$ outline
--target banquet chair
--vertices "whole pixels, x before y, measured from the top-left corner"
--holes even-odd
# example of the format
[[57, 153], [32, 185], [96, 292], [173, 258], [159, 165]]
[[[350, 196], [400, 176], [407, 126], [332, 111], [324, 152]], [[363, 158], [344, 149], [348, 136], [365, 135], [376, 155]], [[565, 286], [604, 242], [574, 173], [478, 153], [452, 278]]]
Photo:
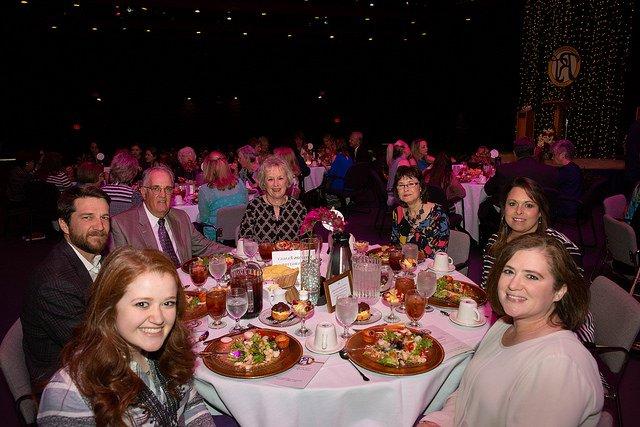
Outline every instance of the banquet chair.
[[225, 241], [233, 241], [236, 237], [236, 228], [239, 227], [242, 219], [246, 210], [246, 205], [237, 205], [228, 207], [220, 208], [217, 213], [217, 227], [222, 229], [222, 236], [218, 239]]
[[625, 196], [622, 194], [617, 194], [612, 196], [611, 196], [604, 199], [603, 204], [605, 213], [616, 219], [620, 219], [624, 218], [624, 214], [626, 209], [627, 202]]
[[611, 399], [615, 402], [617, 413], [618, 425], [622, 425], [621, 405], [619, 391], [619, 387], [625, 371], [629, 356], [629, 351], [640, 329], [640, 304], [630, 295], [614, 282], [603, 276], [598, 276], [592, 283], [590, 289], [591, 297], [589, 307], [593, 317], [595, 328], [595, 343], [585, 343], [596, 359], [605, 387], [605, 397]]
[[[636, 281], [634, 280], [640, 266], [640, 252], [637, 245], [636, 235], [634, 229], [624, 221], [618, 220], [607, 214], [603, 215], [606, 254], [605, 257], [605, 262], [613, 274], [628, 282]], [[631, 283], [631, 292], [636, 283]]]
[[20, 419], [23, 423], [28, 425], [35, 424], [37, 413], [37, 403], [32, 393], [29, 375], [27, 369], [22, 344], [22, 327], [20, 319], [17, 319], [6, 334], [0, 345], [0, 367], [14, 399], [15, 409]]
[[468, 272], [469, 259], [470, 243], [470, 236], [466, 233], [455, 230], [450, 230], [448, 249], [448, 255], [453, 259], [456, 270], [466, 276]]

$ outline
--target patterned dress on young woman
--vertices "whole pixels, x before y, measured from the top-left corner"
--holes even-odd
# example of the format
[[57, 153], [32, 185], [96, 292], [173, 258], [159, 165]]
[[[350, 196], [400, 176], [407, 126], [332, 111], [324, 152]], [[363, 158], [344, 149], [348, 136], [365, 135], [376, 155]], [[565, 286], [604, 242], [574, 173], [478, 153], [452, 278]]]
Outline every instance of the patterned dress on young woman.
[[[553, 237], [560, 242], [575, 261], [582, 276], [584, 276], [584, 271], [582, 267], [582, 255], [580, 249], [566, 236], [562, 233], [552, 228], [548, 228], [544, 231], [547, 235]], [[494, 233], [489, 239], [483, 254], [483, 268], [481, 280], [481, 287], [485, 288], [490, 269], [492, 268], [496, 258], [490, 252], [491, 247], [494, 245], [498, 237], [497, 233]], [[585, 321], [575, 332], [580, 340], [584, 342], [595, 342], [593, 315], [589, 312]]]
[[432, 258], [437, 251], [446, 251], [449, 239], [449, 225], [447, 213], [440, 205], [435, 204], [426, 216], [420, 219], [417, 224], [408, 219], [403, 207], [397, 207], [393, 214], [393, 218], [391, 234], [391, 243], [397, 244], [414, 243], [418, 245], [419, 250], [423, 251], [427, 257]]
[[280, 207], [279, 217], [276, 219], [274, 207], [265, 201], [262, 196], [250, 201], [241, 222], [240, 231], [240, 236], [252, 235], [252, 237], [260, 242], [276, 242], [280, 240], [294, 240], [299, 239], [299, 232], [301, 223], [306, 215], [307, 211], [303, 204], [298, 200], [291, 197], [288, 197], [286, 202]]

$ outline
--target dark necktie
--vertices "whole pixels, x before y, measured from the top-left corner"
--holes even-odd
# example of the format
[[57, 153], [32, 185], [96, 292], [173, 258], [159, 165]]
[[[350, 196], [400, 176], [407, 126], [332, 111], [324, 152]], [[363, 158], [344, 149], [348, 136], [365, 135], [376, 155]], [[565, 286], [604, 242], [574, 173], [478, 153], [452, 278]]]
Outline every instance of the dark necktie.
[[180, 266], [180, 262], [175, 252], [169, 235], [167, 230], [165, 226], [165, 218], [158, 219], [158, 236], [161, 244], [162, 250], [165, 254], [169, 256], [176, 266]]

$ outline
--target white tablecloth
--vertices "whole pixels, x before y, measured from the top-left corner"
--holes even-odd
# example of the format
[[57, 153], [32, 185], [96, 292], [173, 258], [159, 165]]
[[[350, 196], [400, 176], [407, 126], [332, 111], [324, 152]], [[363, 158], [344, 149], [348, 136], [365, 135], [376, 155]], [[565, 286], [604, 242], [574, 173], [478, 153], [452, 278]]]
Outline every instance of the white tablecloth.
[[191, 222], [195, 222], [197, 220], [199, 212], [198, 205], [196, 204], [183, 204], [181, 205], [176, 205], [172, 206], [172, 208], [181, 210], [185, 211], [188, 215]]
[[321, 167], [310, 167], [310, 175], [304, 178], [304, 190], [307, 192], [319, 187], [322, 184], [325, 171], [325, 167], [319, 166]]
[[478, 211], [480, 203], [485, 200], [487, 196], [484, 190], [484, 184], [468, 183], [461, 183], [467, 193], [464, 199], [456, 204], [456, 211], [458, 214], [462, 214], [462, 203], [464, 203], [464, 228], [474, 240], [479, 241], [479, 234]]
[[[331, 356], [305, 389], [278, 387], [268, 384], [268, 379], [240, 380], [221, 376], [210, 371], [199, 358], [195, 375], [197, 388], [214, 413], [224, 413], [234, 416], [242, 426], [288, 426], [311, 425], [336, 426], [387, 426], [392, 425], [411, 426], [419, 415], [429, 406], [429, 411], [439, 409], [448, 395], [457, 388], [463, 371], [471, 356], [467, 353], [452, 357], [430, 372], [413, 376], [397, 377], [383, 375], [364, 370], [371, 381], [365, 382], [350, 364], [335, 354]], [[422, 318], [421, 323], [427, 328], [434, 325], [474, 348], [485, 334], [488, 324], [478, 328], [466, 328], [455, 325], [437, 309]], [[334, 314], [329, 314], [324, 306], [316, 308], [314, 314], [306, 323], [312, 331], [319, 322], [329, 321], [337, 324]], [[209, 339], [226, 334], [234, 322], [225, 317], [228, 327], [218, 330], [210, 330]], [[198, 336], [206, 329], [209, 318], [205, 317], [195, 332]], [[386, 315], [390, 309], [380, 302], [374, 306]], [[283, 329], [292, 336], [300, 324]], [[185, 284], [190, 283], [189, 276], [180, 271], [180, 275]], [[256, 318], [249, 321], [256, 326], [265, 326]], [[300, 339], [306, 355], [314, 355], [304, 347], [304, 339]], [[456, 271], [454, 277], [471, 281]], [[404, 322], [408, 320], [405, 314], [398, 314]], [[484, 308], [487, 315], [491, 312], [487, 304]], [[246, 325], [248, 320], [242, 320], [241, 324]], [[210, 277], [205, 287], [211, 285]], [[265, 308], [270, 306], [265, 299]]]

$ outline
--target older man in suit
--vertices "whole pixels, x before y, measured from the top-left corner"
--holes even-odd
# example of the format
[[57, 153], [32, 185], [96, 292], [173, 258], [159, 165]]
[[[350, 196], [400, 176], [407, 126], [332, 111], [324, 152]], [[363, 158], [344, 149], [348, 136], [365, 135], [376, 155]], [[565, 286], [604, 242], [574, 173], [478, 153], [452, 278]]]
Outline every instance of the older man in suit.
[[109, 197], [99, 189], [90, 186], [69, 189], [62, 193], [58, 201], [58, 221], [65, 239], [54, 247], [48, 256], [32, 273], [29, 280], [21, 317], [23, 332], [23, 345], [26, 363], [34, 389], [37, 393], [59, 367], [59, 356], [62, 348], [70, 338], [73, 330], [81, 321], [84, 315], [90, 292], [90, 288], [98, 273], [100, 266], [101, 254], [107, 243], [109, 230]]
[[170, 204], [171, 196], [174, 184], [174, 176], [170, 169], [164, 166], [158, 166], [147, 169], [143, 178], [143, 186], [141, 190], [144, 204], [121, 213], [112, 218], [111, 250], [124, 245], [130, 245], [138, 249], [149, 248], [160, 250], [170, 257], [177, 266], [195, 256], [201, 256], [206, 254], [228, 252], [230, 248], [207, 239], [195, 229], [188, 216], [183, 210], [171, 209]]

